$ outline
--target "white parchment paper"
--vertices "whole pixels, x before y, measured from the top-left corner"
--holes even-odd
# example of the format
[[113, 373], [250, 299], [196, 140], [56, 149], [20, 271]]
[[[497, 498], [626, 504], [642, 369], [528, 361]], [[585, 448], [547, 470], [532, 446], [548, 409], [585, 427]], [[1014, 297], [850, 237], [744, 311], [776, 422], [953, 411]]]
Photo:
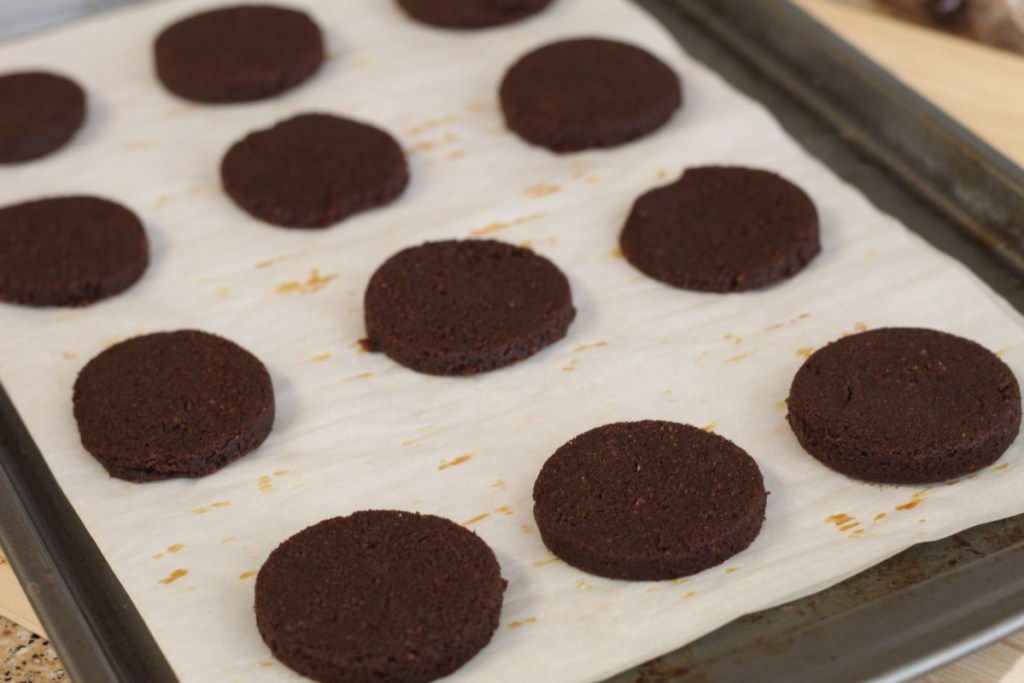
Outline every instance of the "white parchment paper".
[[[122, 296], [82, 310], [36, 310], [0, 305], [0, 375], [61, 484], [183, 681], [266, 681], [298, 678], [272, 658], [256, 631], [252, 609], [254, 573], [277, 543], [315, 521], [365, 508], [399, 508], [442, 515], [467, 524], [495, 549], [509, 583], [499, 630], [489, 646], [452, 678], [461, 681], [589, 681], [600, 679], [691, 641], [738, 616], [817, 591], [920, 541], [932, 540], [976, 524], [1024, 512], [1022, 442], [1016, 443], [996, 466], [958, 483], [927, 488], [867, 486], [831, 472], [803, 453], [784, 420], [789, 383], [806, 354], [845, 333], [883, 326], [928, 326], [967, 336], [998, 352], [1024, 378], [1024, 336], [1019, 317], [971, 274], [887, 217], [788, 139], [768, 113], [687, 56], [658, 24], [625, 0], [558, 0], [549, 11], [513, 27], [474, 33], [439, 32], [411, 23], [385, 0], [295, 0], [325, 27], [331, 58], [318, 77], [277, 100], [241, 106], [196, 106], [165, 93], [152, 76], [150, 43], [162, 26], [211, 2], [175, 0], [144, 6], [0, 48], [1, 69], [48, 68], [72, 74], [91, 92], [89, 124], [67, 149], [45, 161], [0, 169], [0, 204], [49, 195], [91, 193], [118, 199], [140, 213], [153, 240], [153, 264], [141, 283]], [[765, 528], [752, 547], [722, 566], [677, 582], [626, 583], [586, 575], [552, 558], [536, 534], [531, 512], [531, 486], [545, 458], [570, 437], [603, 423], [644, 418], [673, 420], [711, 428], [746, 448], [760, 463], [770, 492]], [[279, 411], [273, 434], [260, 450], [205, 480], [134, 485], [110, 478], [80, 445], [71, 410], [71, 387], [80, 368], [107, 345], [138, 333], [196, 327], [232, 338], [259, 356], [271, 369]], [[375, 267], [398, 249], [428, 240], [484, 235], [533, 246], [568, 273], [579, 313], [567, 339], [514, 367], [468, 379], [420, 376], [379, 355], [360, 353], [363, 289]], [[617, 235], [635, 196], [696, 164], [743, 164], [775, 170], [805, 187], [820, 208], [824, 251], [805, 272], [786, 284], [744, 295], [712, 295], [675, 290], [643, 277], [617, 255]], [[409, 151], [413, 182], [399, 202], [324, 231], [290, 231], [259, 224], [231, 204], [218, 187], [218, 164], [224, 150], [245, 133], [305, 111], [327, 111], [369, 121], [392, 131]], [[522, 53], [553, 38], [604, 35], [643, 45], [677, 69], [686, 82], [686, 108], [654, 136], [618, 149], [556, 157], [505, 132], [495, 97], [504, 68]]]

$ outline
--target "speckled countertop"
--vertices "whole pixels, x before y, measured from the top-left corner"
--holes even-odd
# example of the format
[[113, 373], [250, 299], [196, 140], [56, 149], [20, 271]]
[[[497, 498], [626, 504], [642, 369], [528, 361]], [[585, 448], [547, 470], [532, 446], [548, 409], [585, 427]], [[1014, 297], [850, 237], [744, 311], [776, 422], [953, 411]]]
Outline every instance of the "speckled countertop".
[[0, 680], [4, 683], [36, 683], [69, 680], [62, 665], [49, 641], [23, 628], [0, 616], [0, 650], [3, 660], [0, 670]]

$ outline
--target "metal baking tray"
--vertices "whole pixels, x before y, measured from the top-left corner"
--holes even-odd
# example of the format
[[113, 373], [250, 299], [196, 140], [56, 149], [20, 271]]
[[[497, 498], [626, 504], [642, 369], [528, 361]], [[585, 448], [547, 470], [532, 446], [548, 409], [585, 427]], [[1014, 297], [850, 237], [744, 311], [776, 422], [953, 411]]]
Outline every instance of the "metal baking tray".
[[[659, 19], [691, 54], [771, 110], [792, 137], [885, 210], [940, 249], [960, 260], [1023, 313], [1024, 307], [1024, 172], [785, 0], [634, 0]], [[1024, 515], [977, 527], [940, 541], [919, 545], [832, 588], [796, 602], [744, 617], [677, 651], [611, 679], [615, 683], [661, 683], [671, 681], [904, 681], [1024, 628]], [[147, 628], [54, 479], [5, 392], [0, 385], [0, 542], [73, 680], [93, 683], [177, 680]], [[0, 3], [0, 39], [79, 16], [141, 0], [48, 0]]]

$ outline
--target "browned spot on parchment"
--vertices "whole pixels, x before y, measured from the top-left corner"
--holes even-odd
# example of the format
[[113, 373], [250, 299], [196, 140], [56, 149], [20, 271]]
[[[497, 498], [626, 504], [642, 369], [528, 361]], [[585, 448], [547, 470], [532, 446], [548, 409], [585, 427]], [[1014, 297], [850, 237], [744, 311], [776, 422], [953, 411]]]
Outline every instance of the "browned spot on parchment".
[[825, 519], [825, 522], [834, 524], [839, 527], [852, 521], [855, 521], [855, 518], [844, 513], [832, 515]]
[[530, 214], [517, 218], [513, 222], [513, 224], [518, 225], [533, 221], [542, 217], [546, 215], [545, 211], [537, 213]]
[[796, 355], [799, 357], [808, 358], [812, 355], [814, 350], [813, 347], [803, 347], [796, 350]]
[[539, 184], [527, 188], [523, 190], [523, 194], [536, 198], [541, 198], [561, 191], [561, 187], [559, 185], [551, 184]]
[[736, 355], [726, 359], [723, 363], [733, 363], [741, 361], [757, 353], [759, 349], [754, 349], [754, 350], [741, 354]]
[[493, 488], [498, 488], [504, 490], [506, 489], [506, 484], [504, 480], [499, 479], [494, 482], [491, 486]]
[[408, 130], [408, 135], [415, 136], [429, 130], [456, 122], [462, 117], [458, 114], [452, 114], [445, 117], [429, 120], [415, 126]]
[[743, 340], [742, 338], [732, 334], [725, 334], [724, 337], [725, 340], [730, 341], [737, 345], [742, 344]]
[[518, 621], [509, 622], [508, 627], [511, 628], [519, 628], [525, 624], [536, 623], [538, 619], [535, 617], [531, 617]]
[[170, 575], [160, 580], [159, 579], [159, 583], [167, 585], [172, 583], [188, 574], [188, 570], [184, 569], [176, 569], [170, 573]]
[[493, 222], [481, 228], [473, 230], [469, 233], [469, 237], [478, 237], [492, 234], [507, 228], [511, 226], [509, 223], [497, 221], [498, 222]]
[[309, 278], [304, 282], [292, 281], [281, 284], [273, 291], [277, 294], [284, 295], [296, 293], [305, 294], [309, 294], [318, 292], [325, 288], [329, 283], [337, 278], [338, 274], [321, 275], [318, 269], [312, 269]]
[[308, 362], [315, 363], [326, 361], [332, 357], [332, 353], [324, 353], [312, 357], [308, 359]]
[[264, 269], [269, 267], [277, 263], [285, 260], [289, 258], [288, 256], [279, 256], [277, 257], [258, 262], [255, 266], [258, 269]]
[[204, 514], [210, 511], [211, 508], [218, 508], [227, 506], [231, 505], [231, 501], [218, 501], [212, 503], [207, 506], [197, 508], [192, 510], [193, 513], [198, 514]]
[[906, 503], [896, 506], [894, 510], [903, 511], [914, 509], [923, 502], [924, 502], [926, 493], [932, 490], [931, 488], [925, 488], [913, 494], [911, 500]]
[[242, 580], [250, 578], [256, 575], [258, 571], [247, 571], [239, 574], [238, 578]]
[[720, 424], [717, 422], [712, 422], [702, 427], [702, 430], [709, 433], [713, 433], [715, 429]]
[[578, 359], [572, 359], [568, 365], [563, 367], [562, 370], [565, 372], [570, 372], [574, 371], [576, 366], [578, 363]]
[[154, 204], [154, 209], [158, 210], [162, 208], [175, 200], [176, 196], [172, 194], [164, 194], [160, 195]]
[[532, 567], [538, 568], [550, 564], [555, 563], [560, 561], [559, 557], [553, 556], [548, 559], [532, 563]]
[[601, 341], [596, 343], [585, 345], [580, 346], [573, 349], [573, 352], [580, 352], [584, 351], [608, 346], [608, 342]]
[[442, 459], [440, 466], [436, 469], [443, 470], [460, 465], [472, 459], [473, 454], [464, 454], [466, 455], [459, 456], [450, 461]]
[[469, 526], [476, 523], [481, 521], [489, 517], [491, 513], [483, 513], [461, 523], [464, 526]]
[[374, 373], [372, 372], [367, 372], [344, 378], [342, 381], [352, 381], [366, 379], [372, 377]]
[[272, 480], [270, 476], [261, 476], [258, 481], [258, 488], [261, 493], [267, 493], [273, 491], [273, 484]]
[[179, 543], [178, 544], [174, 544], [170, 546], [166, 549], [166, 552], [171, 553], [176, 553], [183, 549], [186, 545]]

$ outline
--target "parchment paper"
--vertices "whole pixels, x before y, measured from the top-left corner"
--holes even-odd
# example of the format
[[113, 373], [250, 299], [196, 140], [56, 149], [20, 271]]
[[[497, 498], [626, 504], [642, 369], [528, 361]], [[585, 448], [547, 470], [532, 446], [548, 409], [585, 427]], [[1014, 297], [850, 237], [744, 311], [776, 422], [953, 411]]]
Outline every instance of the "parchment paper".
[[[741, 615], [823, 589], [911, 545], [1024, 511], [1021, 440], [991, 469], [963, 481], [929, 488], [865, 486], [827, 470], [801, 450], [784, 420], [789, 383], [806, 354], [845, 333], [883, 326], [928, 326], [967, 336], [996, 351], [1024, 377], [1024, 337], [1018, 316], [972, 275], [883, 214], [787, 138], [768, 113], [689, 58], [656, 23], [625, 0], [560, 0], [539, 17], [511, 27], [475, 33], [448, 33], [414, 25], [385, 0], [313, 0], [291, 2], [312, 12], [325, 28], [332, 58], [314, 80], [274, 101], [241, 106], [195, 106], [164, 93], [151, 74], [150, 42], [163, 25], [211, 3], [181, 0], [143, 6], [0, 49], [2, 70], [44, 66], [77, 77], [91, 92], [89, 124], [69, 148], [45, 161], [0, 169], [0, 204], [57, 194], [93, 193], [118, 199], [140, 213], [153, 240], [153, 264], [138, 287], [91, 308], [67, 311], [0, 306], [0, 375], [64, 489], [183, 681], [266, 681], [298, 678], [273, 659], [256, 632], [252, 608], [254, 573], [277, 543], [315, 521], [365, 508], [399, 508], [446, 516], [469, 526], [494, 547], [509, 583], [499, 629], [490, 645], [454, 677], [458, 681], [593, 681], [667, 652]], [[684, 581], [628, 584], [587, 575], [551, 558], [534, 529], [530, 493], [543, 461], [568, 438], [603, 423], [648, 418], [706, 425], [748, 450], [760, 464], [770, 492], [765, 528], [752, 547], [724, 565]], [[229, 337], [258, 355], [272, 370], [279, 410], [273, 434], [260, 450], [205, 480], [134, 485], [110, 478], [81, 447], [71, 412], [71, 388], [80, 367], [109, 344], [141, 332], [197, 327]], [[373, 270], [396, 250], [425, 240], [482, 235], [531, 245], [567, 272], [579, 312], [566, 340], [513, 367], [469, 379], [423, 377], [379, 355], [360, 353], [363, 290]], [[824, 251], [806, 271], [787, 284], [738, 296], [679, 291], [645, 278], [617, 255], [617, 235], [635, 196], [697, 164], [743, 164], [775, 170], [805, 187], [821, 211]], [[413, 182], [399, 202], [324, 231], [290, 231], [259, 224], [232, 205], [219, 189], [217, 170], [222, 152], [243, 134], [303, 111], [329, 111], [373, 122], [393, 132], [410, 152]], [[495, 100], [503, 69], [521, 54], [554, 38], [607, 35], [644, 45], [678, 70], [686, 82], [686, 109], [655, 135], [619, 149], [557, 157], [505, 133]]]

